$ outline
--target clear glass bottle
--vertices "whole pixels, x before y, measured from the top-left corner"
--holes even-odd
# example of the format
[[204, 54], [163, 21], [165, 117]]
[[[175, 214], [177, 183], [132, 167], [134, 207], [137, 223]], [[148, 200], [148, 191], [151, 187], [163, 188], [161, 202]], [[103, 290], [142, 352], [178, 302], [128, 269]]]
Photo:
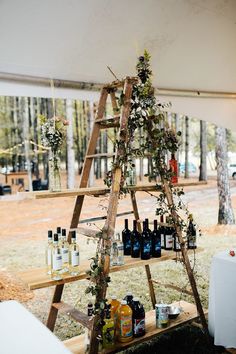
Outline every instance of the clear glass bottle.
[[62, 279], [61, 275], [62, 267], [62, 256], [61, 249], [58, 244], [58, 235], [56, 234], [54, 234], [52, 251], [51, 264], [51, 276], [53, 280], [60, 280]]
[[114, 240], [112, 242], [111, 249], [110, 262], [111, 266], [114, 266], [118, 265], [118, 244], [116, 238], [114, 238]]
[[119, 266], [124, 265], [124, 245], [121, 239], [120, 233], [117, 232], [116, 235], [117, 242], [118, 258], [118, 264]]
[[62, 241], [61, 240], [61, 227], [58, 226], [56, 232], [58, 236], [58, 242]]
[[80, 255], [79, 250], [79, 246], [76, 241], [76, 232], [74, 229], [71, 233], [71, 243], [69, 247], [69, 270], [71, 275], [78, 275], [79, 273]]
[[45, 258], [47, 270], [47, 274], [51, 274], [51, 256], [53, 244], [53, 238], [52, 240], [53, 235], [52, 230], [48, 230], [48, 242], [46, 246], [45, 253]]
[[65, 273], [69, 271], [69, 244], [66, 237], [66, 229], [62, 229], [61, 239], [59, 243], [60, 249], [61, 247], [62, 259], [63, 266], [62, 269], [62, 273]]

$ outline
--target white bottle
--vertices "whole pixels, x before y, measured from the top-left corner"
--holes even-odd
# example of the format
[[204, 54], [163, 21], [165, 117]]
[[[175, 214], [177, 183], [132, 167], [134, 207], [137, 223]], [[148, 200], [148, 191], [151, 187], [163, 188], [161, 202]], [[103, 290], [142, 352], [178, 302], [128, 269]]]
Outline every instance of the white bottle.
[[62, 268], [62, 257], [61, 250], [58, 244], [58, 235], [56, 234], [54, 234], [52, 251], [51, 264], [51, 276], [53, 280], [61, 280], [62, 278], [60, 272], [61, 274]]
[[79, 251], [79, 247], [77, 243], [76, 242], [76, 231], [73, 230], [71, 233], [71, 243], [69, 247], [69, 271], [71, 275], [78, 275], [79, 273], [80, 255]]
[[51, 230], [48, 230], [48, 241], [45, 251], [45, 258], [47, 269], [47, 274], [51, 274], [51, 258], [53, 243], [52, 237], [53, 235]]
[[117, 232], [116, 235], [117, 242], [118, 258], [118, 265], [124, 265], [124, 246], [120, 236], [120, 233]]
[[63, 265], [62, 269], [62, 273], [66, 273], [69, 272], [69, 244], [66, 237], [66, 229], [62, 229], [61, 239], [59, 243], [59, 246], [61, 250], [62, 256], [62, 261]]

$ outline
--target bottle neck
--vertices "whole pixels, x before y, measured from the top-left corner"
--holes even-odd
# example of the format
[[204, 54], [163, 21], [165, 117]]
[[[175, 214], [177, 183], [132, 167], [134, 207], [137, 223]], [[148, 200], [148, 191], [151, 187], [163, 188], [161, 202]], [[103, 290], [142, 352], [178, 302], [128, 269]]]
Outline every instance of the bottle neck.
[[171, 153], [171, 159], [174, 160], [175, 160], [175, 154], [173, 153]]
[[160, 217], [160, 222], [163, 223], [164, 221], [164, 216], [162, 214]]
[[135, 220], [133, 220], [133, 230], [136, 231], [137, 231], [137, 221]]
[[125, 229], [128, 229], [128, 219], [125, 219]]
[[143, 224], [143, 231], [146, 231], [147, 227], [146, 225], [146, 221], [144, 221]]
[[157, 230], [157, 225], [158, 227], [157, 221], [158, 220], [154, 220], [154, 230]]

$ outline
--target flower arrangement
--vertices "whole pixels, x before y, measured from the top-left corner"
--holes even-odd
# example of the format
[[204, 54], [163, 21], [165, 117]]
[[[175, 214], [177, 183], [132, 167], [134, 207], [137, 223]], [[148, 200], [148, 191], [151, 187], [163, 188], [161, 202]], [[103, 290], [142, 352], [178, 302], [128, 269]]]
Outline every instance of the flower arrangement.
[[42, 144], [46, 147], [50, 147], [53, 153], [60, 152], [60, 148], [62, 144], [66, 134], [66, 130], [65, 127], [69, 124], [67, 120], [61, 117], [55, 116], [48, 119], [43, 115], [39, 116], [41, 127], [41, 140]]
[[50, 148], [49, 159], [49, 190], [52, 192], [59, 191], [61, 190], [60, 169], [60, 157], [59, 159], [60, 149], [66, 135], [66, 129], [65, 127], [69, 124], [68, 121], [61, 117], [55, 116], [51, 118], [47, 119], [44, 115], [40, 115], [39, 117], [41, 125], [41, 141], [43, 146]]

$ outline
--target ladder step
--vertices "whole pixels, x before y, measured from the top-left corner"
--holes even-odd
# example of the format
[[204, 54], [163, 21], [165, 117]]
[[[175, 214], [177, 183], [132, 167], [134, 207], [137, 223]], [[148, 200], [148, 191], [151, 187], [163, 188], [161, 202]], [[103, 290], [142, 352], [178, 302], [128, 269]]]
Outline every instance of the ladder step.
[[[80, 220], [79, 223], [90, 223], [95, 221], [104, 220], [108, 217], [106, 216], [98, 216], [100, 217], [96, 217], [84, 219]], [[132, 209], [131, 211], [121, 212], [122, 213], [117, 213], [116, 217], [120, 217], [128, 215], [134, 214], [134, 212]], [[171, 225], [167, 224], [165, 224], [169, 226]]]
[[120, 115], [116, 115], [114, 116], [98, 119], [95, 120], [95, 123], [100, 125], [100, 129], [106, 129], [110, 128], [119, 127]]
[[115, 153], [102, 153], [98, 154], [94, 154], [88, 155], [86, 157], [87, 159], [96, 158], [107, 158], [114, 157], [115, 155]]
[[57, 303], [53, 303], [52, 306], [61, 312], [67, 315], [72, 317], [75, 320], [81, 324], [85, 327], [92, 329], [93, 321], [93, 320], [84, 313], [76, 309], [72, 306], [63, 302], [59, 302]]

